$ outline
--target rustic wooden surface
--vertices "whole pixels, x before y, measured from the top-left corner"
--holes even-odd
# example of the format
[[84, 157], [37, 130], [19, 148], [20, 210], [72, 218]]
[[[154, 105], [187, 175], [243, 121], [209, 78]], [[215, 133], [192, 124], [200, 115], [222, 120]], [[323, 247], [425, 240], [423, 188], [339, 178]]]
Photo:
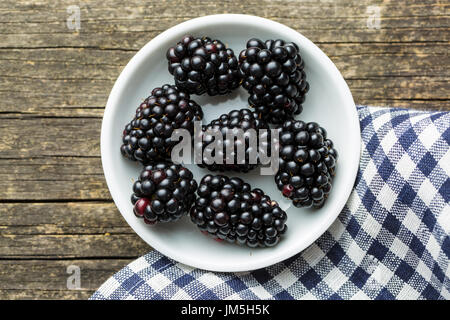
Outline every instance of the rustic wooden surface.
[[[149, 247], [135, 235], [122, 218], [112, 202], [104, 180], [100, 161], [99, 140], [101, 119], [108, 95], [119, 73], [136, 51], [155, 36], [169, 27], [197, 16], [221, 13], [247, 13], [272, 19], [298, 30], [318, 45], [336, 64], [347, 81], [357, 104], [401, 106], [423, 109], [450, 110], [450, 62], [449, 55], [450, 5], [448, 1], [431, 0], [391, 1], [369, 0], [305, 0], [301, 1], [225, 0], [146, 1], [94, 0], [89, 1], [3, 0], [0, 4], [0, 298], [7, 299], [62, 299], [73, 298], [86, 299], [102, 282], [129, 262], [148, 251]], [[69, 5], [79, 5], [81, 12], [81, 30], [69, 30], [66, 23]], [[79, 266], [81, 271], [81, 290], [67, 289], [67, 268], [71, 265]], [[367, 23], [371, 6], [378, 6], [380, 10], [380, 28], [369, 28]]]

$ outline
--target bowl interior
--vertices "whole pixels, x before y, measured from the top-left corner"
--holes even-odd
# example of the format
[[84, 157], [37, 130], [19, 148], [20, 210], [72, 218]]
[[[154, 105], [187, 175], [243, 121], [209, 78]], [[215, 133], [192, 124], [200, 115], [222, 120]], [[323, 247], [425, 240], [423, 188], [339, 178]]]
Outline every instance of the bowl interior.
[[[306, 248], [328, 228], [342, 209], [352, 189], [358, 166], [360, 149], [359, 124], [355, 107], [350, 91], [335, 66], [321, 50], [304, 37], [290, 28], [266, 19], [240, 15], [219, 15], [195, 19], [171, 28], [148, 43], [130, 62], [123, 71], [112, 90], [105, 112], [101, 139], [102, 161], [107, 182], [116, 205], [124, 217], [137, 234], [151, 246], [171, 258], [192, 266], [215, 271], [245, 271], [267, 266], [288, 258]], [[317, 122], [327, 130], [329, 136], [334, 142], [340, 156], [331, 194], [324, 207], [318, 210], [296, 208], [283, 198], [275, 185], [273, 176], [261, 176], [258, 168], [248, 174], [238, 174], [254, 187], [261, 188], [284, 208], [288, 215], [288, 232], [275, 248], [259, 248], [253, 249], [231, 244], [216, 242], [200, 233], [187, 216], [177, 223], [148, 226], [134, 216], [130, 199], [133, 183], [140, 173], [141, 165], [125, 159], [120, 155], [121, 136], [123, 128], [132, 118], [138, 105], [147, 97], [152, 89], [166, 83], [173, 83], [173, 77], [167, 72], [166, 50], [186, 34], [200, 36], [207, 35], [221, 40], [234, 50], [237, 56], [249, 38], [256, 37], [264, 40], [279, 38], [297, 43], [305, 63], [305, 70], [310, 87], [299, 119]], [[248, 94], [241, 88], [230, 95], [220, 97], [198, 96], [192, 95], [191, 99], [195, 100], [204, 108], [204, 124], [233, 109], [247, 108]], [[187, 163], [198, 182], [208, 171]], [[229, 176], [237, 175], [230, 172]]]

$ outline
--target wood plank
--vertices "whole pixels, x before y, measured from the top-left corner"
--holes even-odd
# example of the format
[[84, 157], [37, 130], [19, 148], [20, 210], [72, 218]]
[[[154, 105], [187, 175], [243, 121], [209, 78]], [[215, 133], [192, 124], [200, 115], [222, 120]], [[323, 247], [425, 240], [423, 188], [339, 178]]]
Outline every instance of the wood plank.
[[[0, 122], [0, 132], [2, 132], [0, 139], [0, 150], [1, 158], [20, 158], [38, 156], [52, 156], [56, 155], [63, 156], [98, 156], [100, 139], [101, 119], [93, 118], [52, 118], [38, 117], [34, 118], [18, 117], [12, 117]], [[120, 140], [120, 131], [118, 135]]]
[[[28, 158], [18, 159], [12, 158], [0, 159], [0, 200], [16, 200], [31, 201], [51, 199], [64, 200], [110, 200], [111, 198], [104, 179], [100, 158], [96, 156], [92, 157], [39, 156], [35, 158]], [[49, 153], [59, 152], [56, 149]]]
[[[408, 81], [408, 85], [405, 85], [405, 78], [411, 77], [385, 77], [381, 76], [375, 78], [384, 78], [382, 83], [372, 80], [363, 74], [359, 74], [356, 78], [365, 81], [362, 84], [374, 91], [382, 89], [386, 84], [390, 87], [398, 87], [403, 89], [398, 92], [386, 92], [386, 98], [402, 98], [407, 99], [411, 98], [432, 99], [449, 99], [449, 86], [448, 77], [436, 75], [435, 77], [417, 75], [412, 81]], [[53, 91], [61, 89], [66, 90], [63, 94], [72, 96], [72, 91], [85, 87], [91, 86], [82, 94], [88, 94], [92, 91], [105, 95], [105, 101], [110, 89], [113, 85], [113, 81], [97, 80], [99, 81], [89, 80], [41, 80], [23, 79], [19, 84], [17, 80], [10, 81], [7, 77], [0, 80], [0, 86], [13, 87], [15, 91], [20, 91], [24, 96], [30, 92], [30, 88], [34, 88], [37, 90], [51, 90]], [[352, 78], [346, 77], [352, 92], [356, 89], [361, 87], [361, 85], [352, 83]], [[360, 93], [364, 97], [364, 93], [355, 92], [358, 98]], [[81, 93], [73, 93], [77, 95]], [[61, 98], [66, 99], [66, 97]]]
[[[0, 94], [2, 101], [0, 105], [0, 118], [8, 118], [21, 113], [24, 117], [30, 115], [69, 117], [102, 117], [106, 100], [116, 78], [120, 72], [122, 66], [112, 66], [103, 70], [100, 78], [100, 71], [91, 71], [96, 63], [105, 63], [115, 55], [109, 53], [103, 62], [98, 56], [102, 50], [54, 49], [24, 50], [23, 60], [11, 62], [12, 57], [17, 56], [20, 50], [0, 51], [0, 61], [6, 61], [0, 67], [4, 75], [0, 80], [2, 87]], [[447, 53], [448, 46], [441, 44], [392, 45], [388, 44], [379, 45], [369, 44], [361, 45], [321, 44], [322, 49], [330, 56], [347, 80], [357, 103], [368, 103], [376, 105], [383, 105], [385, 101], [395, 99], [404, 101], [430, 99], [436, 102], [429, 107], [449, 109], [449, 70], [442, 70], [441, 66], [450, 63], [450, 59]], [[119, 54], [118, 63], [125, 65], [131, 55]], [[72, 58], [68, 62], [60, 62], [65, 53]], [[394, 90], [385, 92], [385, 88], [400, 88], [399, 92]], [[32, 74], [32, 76], [21, 76], [21, 74]], [[355, 79], [360, 79], [359, 83], [351, 81]], [[360, 90], [365, 86], [369, 90]], [[441, 104], [437, 100], [444, 100]]]
[[77, 258], [122, 257], [134, 257], [144, 254], [150, 250], [149, 246], [134, 233], [111, 202], [53, 203], [0, 203], [0, 230], [0, 259], [47, 258]]
[[113, 202], [73, 202], [21, 203], [0, 203], [0, 224], [1, 234], [6, 236], [23, 235], [61, 235], [74, 234], [83, 235], [96, 234], [101, 235], [108, 234], [134, 234], [134, 231], [130, 228], [117, 209]]
[[[441, 103], [448, 107], [449, 103], [449, 75], [438, 72], [439, 64], [449, 62], [448, 56], [436, 56], [432, 59], [417, 56], [406, 58], [404, 56], [394, 57], [387, 55], [379, 57], [378, 61], [373, 61], [373, 69], [363, 63], [368, 55], [362, 55], [357, 58], [340, 56], [332, 58], [345, 77], [354, 96], [355, 102], [361, 104], [368, 103], [376, 105], [383, 105], [385, 101], [396, 99], [403, 100], [445, 100]], [[7, 82], [6, 86], [14, 88], [12, 92], [0, 92], [0, 96], [4, 98], [0, 108], [0, 119], [19, 115], [21, 119], [37, 115], [41, 116], [101, 118], [104, 110], [103, 106], [113, 84], [113, 80], [99, 84], [94, 80], [88, 84], [85, 79], [59, 80], [51, 80], [52, 86], [46, 84], [48, 80], [43, 81], [40, 85], [37, 80], [16, 78]], [[89, 86], [85, 93], [66, 91]], [[50, 86], [52, 93], [45, 94], [42, 90]], [[397, 90], [385, 90], [385, 88], [400, 88]], [[439, 103], [434, 103], [435, 108], [441, 107]], [[83, 103], [91, 103], [85, 107]], [[385, 69], [384, 65], [392, 67]], [[30, 87], [37, 89], [29, 91]], [[368, 90], [361, 90], [364, 86]]]
[[[387, 99], [433, 99], [450, 100], [449, 90], [450, 86], [449, 81], [449, 77], [437, 75], [435, 76], [422, 76], [419, 74], [416, 76], [380, 76], [366, 75], [361, 73], [353, 77], [347, 76], [346, 80], [354, 96], [356, 103], [358, 103], [358, 99], [367, 99], [386, 88], [397, 88], [400, 90], [390, 90], [383, 92], [383, 96]], [[50, 87], [53, 92], [60, 89], [71, 88], [79, 88], [90, 85], [93, 87], [84, 94], [89, 94], [89, 91], [94, 90], [99, 94], [100, 91], [104, 96], [104, 102], [113, 83], [111, 81], [110, 85], [96, 83], [95, 81], [89, 82], [82, 80], [73, 80], [69, 81], [59, 80], [53, 80], [51, 85], [46, 86], [46, 80], [39, 84], [32, 80], [24, 79], [20, 84], [14, 85], [15, 90], [25, 89], [22, 92], [22, 104], [24, 96], [28, 95], [30, 86], [40, 91], [44, 87]], [[33, 106], [28, 110], [28, 103], [24, 103], [23, 111], [12, 109], [12, 106], [8, 106], [7, 115], [2, 115], [2, 118], [10, 118], [9, 112], [16, 113], [18, 112], [33, 113], [40, 110]], [[51, 115], [59, 116], [70, 116], [70, 109], [63, 111], [61, 115], [55, 109]], [[83, 117], [91, 117], [100, 118], [103, 110], [99, 109], [96, 115], [79, 115]], [[364, 87], [371, 91], [363, 92], [359, 90]], [[12, 86], [13, 82], [7, 81], [6, 86]], [[78, 123], [71, 126], [66, 129], [71, 130]], [[27, 119], [27, 117], [19, 117], [16, 119]], [[64, 93], [73, 97], [70, 92]], [[61, 95], [62, 100], [67, 98]], [[33, 96], [28, 101], [33, 101]], [[48, 120], [50, 122], [59, 120]], [[67, 125], [64, 122], [60, 125]], [[4, 82], [0, 80], [0, 85]], [[40, 122], [45, 122], [42, 118]], [[78, 120], [81, 121], [90, 121], [88, 120]]]
[[46, 290], [38, 289], [34, 290], [22, 289], [17, 290], [13, 289], [0, 289], [0, 298], [3, 300], [87, 300], [92, 294], [95, 290], [90, 291], [74, 290]]
[[[17, 82], [22, 82], [26, 79], [47, 81], [52, 80], [65, 80], [68, 87], [73, 87], [74, 83], [69, 81], [83, 80], [102, 81], [109, 81], [113, 83], [121, 69], [131, 58], [132, 54], [117, 54], [117, 64], [110, 64], [109, 59], [115, 58], [116, 52], [93, 49], [65, 49], [33, 49], [22, 51], [17, 49], [4, 51], [0, 51], [0, 61], [5, 63], [1, 66], [4, 77], [13, 79], [17, 78]], [[352, 44], [323, 44], [319, 45], [335, 62], [345, 77], [360, 76], [364, 77], [377, 76], [436, 76], [449, 76], [450, 72], [439, 67], [444, 63], [449, 62], [448, 51], [448, 45], [436, 43], [432, 44], [422, 43], [404, 45], [394, 44], [366, 44], [362, 45]], [[69, 57], [67, 61], [62, 61], [64, 54]], [[106, 52], [104, 58], [98, 53]], [[14, 58], [20, 54], [21, 59]], [[366, 63], [370, 60], [374, 63]], [[31, 76], [23, 76], [27, 74]]]
[[380, 106], [387, 107], [403, 108], [419, 110], [440, 111], [450, 111], [450, 100], [434, 100], [424, 99], [426, 100], [402, 99], [393, 100], [382, 98], [383, 99], [368, 98], [358, 99], [358, 103], [362, 105]]
[[358, 77], [347, 79], [347, 82], [351, 88], [352, 94], [357, 97], [362, 96], [369, 99], [371, 98], [378, 99], [417, 99], [415, 100], [433, 99], [450, 100], [450, 86], [447, 78], [443, 77], [433, 77], [435, 85], [430, 86], [430, 77], [422, 77], [399, 77], [391, 78], [388, 82], [386, 77], [382, 77], [368, 78]]
[[[357, 75], [362, 76], [434, 76], [438, 74], [442, 76], [450, 76], [450, 71], [446, 69], [442, 70], [441, 66], [450, 60], [448, 53], [448, 44], [436, 43], [431, 44], [425, 43], [409, 44], [318, 44], [321, 48], [336, 63], [343, 74], [348, 77]], [[78, 49], [64, 48], [60, 49], [0, 50], [1, 69], [4, 77], [22, 79], [49, 80], [78, 80], [85, 79], [114, 81], [123, 67], [129, 60], [135, 52], [125, 54], [121, 52], [95, 49]], [[368, 59], [373, 60], [373, 64], [367, 63]], [[68, 60], [63, 60], [66, 55]]]
[[119, 258], [124, 257], [129, 258], [144, 254], [150, 250], [150, 247], [146, 244], [135, 234], [114, 234], [107, 233], [103, 234], [54, 234], [56, 235], [44, 234], [29, 235], [23, 234], [14, 235], [0, 234], [0, 257], [3, 259], [18, 259], [31, 258], [35, 259], [44, 258], [60, 259], [87, 258]]
[[[80, 5], [81, 13], [81, 31], [73, 32], [67, 28], [66, 21], [68, 16], [67, 7], [73, 4], [70, 0], [49, 3], [45, 2], [7, 0], [2, 2], [0, 10], [3, 37], [1, 46], [5, 48], [18, 47], [60, 47], [69, 46], [90, 47], [88, 46], [122, 49], [138, 49], [146, 42], [160, 32], [178, 23], [197, 16], [200, 11], [204, 15], [231, 12], [239, 12], [267, 17], [284, 23], [302, 32], [316, 42], [381, 42], [448, 41], [449, 19], [448, 15], [449, 5], [435, 1], [411, 1], [406, 5], [399, 5], [397, 1], [392, 0], [374, 4], [371, 0], [349, 2], [344, 0], [334, 1], [325, 0], [319, 1], [277, 1], [239, 0], [215, 2], [197, 0], [193, 1], [130, 1], [126, 3], [116, 0], [104, 2], [88, 1]], [[371, 29], [367, 27], [368, 7], [378, 5], [381, 11], [381, 29]]]
[[[49, 4], [31, 5], [30, 1], [21, 1], [19, 5], [11, 0], [7, 0], [5, 9], [0, 12], [0, 22], [4, 22], [3, 27], [3, 37], [1, 47], [6, 48], [59, 47], [93, 47], [122, 49], [127, 50], [140, 48], [153, 37], [170, 27], [188, 19], [198, 16], [199, 11], [204, 15], [231, 12], [238, 12], [266, 17], [283, 23], [301, 32], [316, 43], [342, 43], [355, 42], [360, 43], [383, 42], [449, 42], [449, 28], [448, 5], [432, 1], [422, 2], [417, 0], [405, 6], [399, 6], [397, 1], [384, 1], [378, 4], [381, 10], [381, 29], [372, 29], [367, 27], [368, 7], [375, 5], [371, 0], [349, 2], [343, 0], [335, 1], [259, 1], [255, 0], [237, 1], [221, 1], [220, 4], [206, 1], [149, 1], [144, 4], [137, 1], [124, 3], [114, 0], [108, 4], [91, 1], [81, 6], [81, 31], [73, 32], [67, 28], [66, 21], [68, 16], [67, 7], [73, 4], [69, 1]], [[8, 10], [8, 4], [17, 8], [13, 11]], [[49, 20], [48, 12], [53, 14]], [[116, 9], [120, 3], [120, 10]]]
[[[154, 37], [167, 29], [189, 19], [183, 18], [154, 21], [142, 19], [145, 23], [138, 25], [132, 20], [115, 19], [104, 21], [99, 21], [94, 17], [89, 17], [89, 22], [81, 22], [81, 29], [78, 33], [68, 29], [65, 23], [67, 15], [65, 11], [59, 22], [51, 24], [43, 21], [29, 24], [9, 24], [7, 32], [3, 33], [3, 41], [0, 48], [6, 48], [73, 47], [91, 47], [123, 50], [138, 49]], [[316, 17], [308, 19], [298, 19], [297, 17], [308, 13], [300, 12], [297, 16], [279, 17], [264, 16], [275, 21], [280, 22], [300, 32], [314, 42], [319, 43], [351, 43], [396, 42], [400, 43], [423, 42], [446, 42], [450, 39], [444, 35], [449, 31], [449, 27], [442, 27], [443, 22], [448, 24], [448, 18], [439, 17], [435, 19], [416, 17], [381, 18], [382, 29], [370, 29], [366, 27], [367, 20], [366, 16], [355, 18], [334, 19], [334, 24], [332, 18], [327, 21], [327, 28], [323, 28], [323, 19]], [[437, 26], [433, 26], [431, 22], [437, 20]], [[243, 11], [252, 15], [257, 12]], [[418, 25], [427, 25], [419, 29]], [[141, 20], [139, 16], [135, 19]]]
[[[134, 259], [116, 259], [112, 260], [98, 259], [89, 260], [77, 259], [75, 260], [26, 260], [22, 261], [4, 260], [0, 260], [0, 299], [88, 299], [97, 288], [105, 281], [116, 272]], [[80, 289], [68, 289], [67, 284], [67, 279], [71, 275], [67, 273], [68, 266], [78, 266], [80, 269]]]

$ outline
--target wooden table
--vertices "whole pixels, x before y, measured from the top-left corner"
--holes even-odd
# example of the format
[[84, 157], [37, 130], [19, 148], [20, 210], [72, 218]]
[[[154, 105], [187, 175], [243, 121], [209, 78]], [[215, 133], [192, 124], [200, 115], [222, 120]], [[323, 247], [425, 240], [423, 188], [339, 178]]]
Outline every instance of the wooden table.
[[[88, 298], [99, 285], [115, 272], [150, 249], [127, 225], [113, 204], [102, 173], [99, 144], [100, 127], [105, 103], [115, 80], [131, 57], [146, 43], [162, 31], [183, 21], [203, 15], [222, 13], [243, 13], [261, 16], [281, 22], [299, 31], [318, 45], [335, 63], [344, 76], [358, 104], [401, 106], [423, 109], [450, 110], [449, 2], [436, 0], [387, 1], [373, 0], [329, 0], [281, 1], [257, 0], [187, 1], [95, 0], [88, 1], [4, 0], [0, 2], [0, 283], [0, 299]], [[81, 287], [74, 290], [67, 287], [68, 266], [80, 269]], [[80, 30], [71, 18], [77, 11], [70, 5], [78, 5], [80, 10]]]

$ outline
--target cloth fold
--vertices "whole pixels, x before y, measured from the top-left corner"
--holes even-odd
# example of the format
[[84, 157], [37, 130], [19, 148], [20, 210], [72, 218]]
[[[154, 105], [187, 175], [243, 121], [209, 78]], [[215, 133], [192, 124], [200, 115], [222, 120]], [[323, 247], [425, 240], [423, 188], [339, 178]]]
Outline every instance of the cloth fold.
[[426, 112], [412, 110], [358, 106], [362, 139], [360, 167], [353, 191], [340, 215], [332, 225], [314, 244], [292, 258], [266, 268], [244, 273], [215, 273], [197, 269], [175, 262], [156, 251], [152, 251], [131, 263], [107, 280], [90, 299], [98, 299], [450, 299], [449, 261], [450, 251], [450, 147], [450, 112]]

